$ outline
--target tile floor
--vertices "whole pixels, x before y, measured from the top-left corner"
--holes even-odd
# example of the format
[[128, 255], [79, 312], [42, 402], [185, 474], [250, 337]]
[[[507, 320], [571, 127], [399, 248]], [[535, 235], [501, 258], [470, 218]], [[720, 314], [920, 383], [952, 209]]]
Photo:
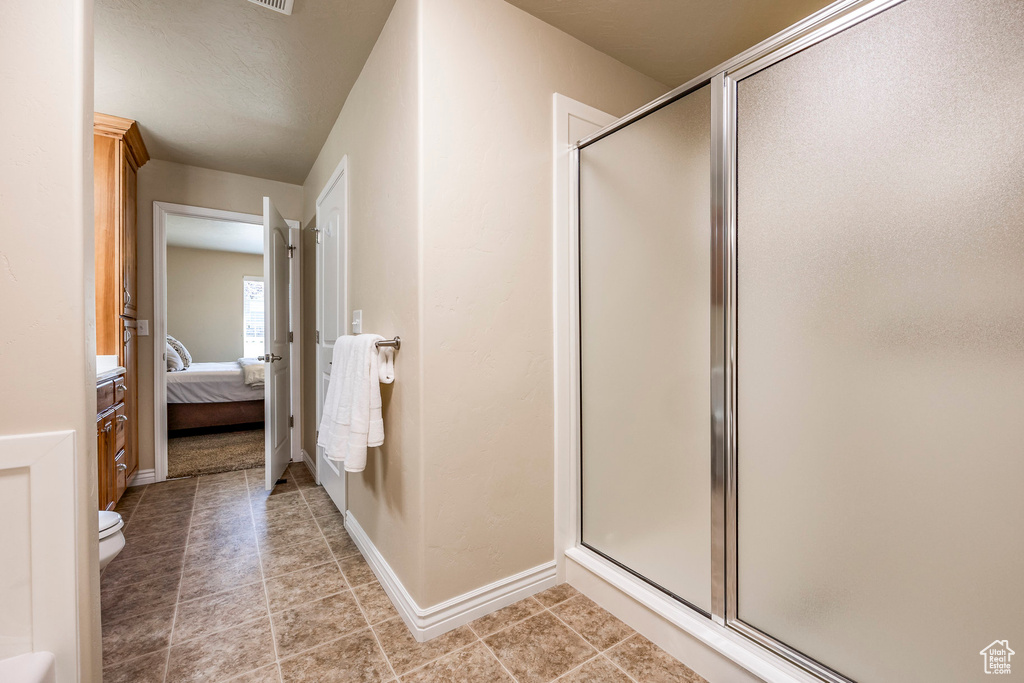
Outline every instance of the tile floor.
[[126, 519], [126, 548], [101, 575], [105, 683], [249, 682], [255, 683], [400, 681], [404, 683], [450, 682], [589, 683], [705, 683], [702, 678], [564, 583], [422, 644], [415, 641], [345, 530], [342, 516], [303, 465], [290, 466], [287, 481], [269, 494], [263, 490], [263, 469], [224, 473], [129, 489], [117, 508]]

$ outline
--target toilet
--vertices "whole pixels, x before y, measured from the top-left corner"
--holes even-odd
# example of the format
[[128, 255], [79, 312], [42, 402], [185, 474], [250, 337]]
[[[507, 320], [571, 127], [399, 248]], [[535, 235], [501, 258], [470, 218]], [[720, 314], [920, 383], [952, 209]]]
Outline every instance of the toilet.
[[124, 523], [120, 514], [113, 511], [99, 511], [99, 562], [101, 571], [124, 549], [125, 541], [122, 531]]

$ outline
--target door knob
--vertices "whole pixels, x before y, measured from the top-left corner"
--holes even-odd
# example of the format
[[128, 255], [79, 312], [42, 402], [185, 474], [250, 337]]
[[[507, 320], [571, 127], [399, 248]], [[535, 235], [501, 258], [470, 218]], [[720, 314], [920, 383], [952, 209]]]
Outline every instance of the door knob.
[[268, 355], [260, 355], [258, 358], [259, 361], [268, 362], [274, 362], [282, 359], [282, 357], [278, 355], [272, 353]]

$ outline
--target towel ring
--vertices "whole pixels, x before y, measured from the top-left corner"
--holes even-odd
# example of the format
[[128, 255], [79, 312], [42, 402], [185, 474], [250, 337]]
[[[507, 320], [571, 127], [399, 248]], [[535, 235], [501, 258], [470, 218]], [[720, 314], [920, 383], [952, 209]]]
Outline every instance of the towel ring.
[[396, 351], [400, 350], [401, 340], [399, 336], [397, 336], [392, 340], [382, 340], [375, 343], [376, 348], [387, 347], [393, 347]]

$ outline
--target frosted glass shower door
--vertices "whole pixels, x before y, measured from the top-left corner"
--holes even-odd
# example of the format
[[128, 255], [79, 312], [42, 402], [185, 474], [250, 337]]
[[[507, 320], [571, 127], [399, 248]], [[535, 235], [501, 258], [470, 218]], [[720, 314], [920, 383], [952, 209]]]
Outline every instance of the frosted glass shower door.
[[580, 310], [583, 543], [707, 613], [711, 609], [710, 466], [710, 88], [704, 87], [580, 150]]
[[998, 638], [1024, 654], [1024, 3], [1018, 0], [909, 0], [737, 83], [737, 577], [737, 619], [861, 683], [985, 681], [981, 651]]

